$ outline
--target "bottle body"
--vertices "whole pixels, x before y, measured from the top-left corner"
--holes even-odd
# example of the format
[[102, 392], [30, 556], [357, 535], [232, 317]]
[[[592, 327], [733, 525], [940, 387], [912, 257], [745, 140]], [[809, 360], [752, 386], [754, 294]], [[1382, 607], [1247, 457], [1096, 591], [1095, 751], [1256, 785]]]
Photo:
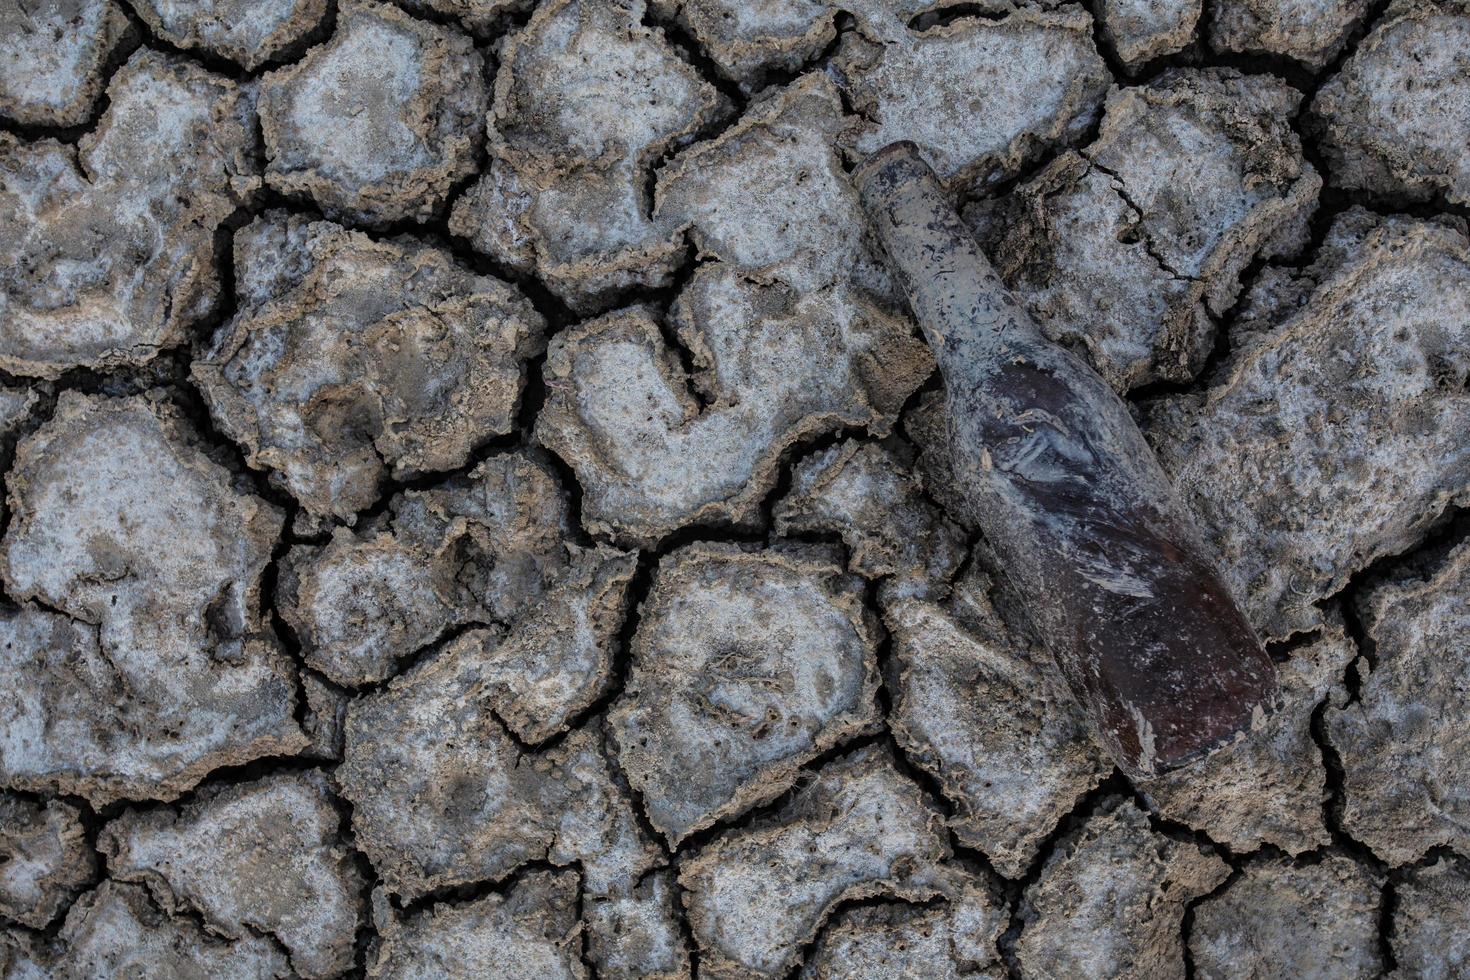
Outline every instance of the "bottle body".
[[1101, 742], [1130, 776], [1146, 776], [1186, 763], [1260, 725], [1277, 700], [1275, 667], [1208, 558], [1189, 517], [1121, 399], [1081, 359], [1048, 341], [998, 278], [914, 148], [901, 145], [877, 153], [857, 174], [864, 203], [939, 362], [947, 386], [950, 447], [956, 482], [1026, 605], [1027, 612], [1075, 698], [1086, 708]]

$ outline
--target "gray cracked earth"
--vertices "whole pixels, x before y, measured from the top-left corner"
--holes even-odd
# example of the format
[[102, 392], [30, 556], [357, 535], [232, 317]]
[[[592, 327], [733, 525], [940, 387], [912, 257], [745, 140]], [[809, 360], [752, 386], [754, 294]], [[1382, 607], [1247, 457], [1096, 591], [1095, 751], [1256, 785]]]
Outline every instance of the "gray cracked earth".
[[[0, 0], [0, 452], [6, 492], [0, 550], [0, 978], [52, 977], [1465, 977], [1470, 969], [1470, 13], [1464, 0], [1002, 0], [957, 4], [888, 0]], [[1130, 785], [1095, 746], [1017, 610], [1022, 602], [950, 496], [941, 380], [865, 231], [846, 172], [861, 155], [896, 138], [919, 142], [1005, 277], [1056, 341], [1078, 351], [1127, 399], [1279, 665], [1287, 702], [1267, 731], [1182, 772]]]

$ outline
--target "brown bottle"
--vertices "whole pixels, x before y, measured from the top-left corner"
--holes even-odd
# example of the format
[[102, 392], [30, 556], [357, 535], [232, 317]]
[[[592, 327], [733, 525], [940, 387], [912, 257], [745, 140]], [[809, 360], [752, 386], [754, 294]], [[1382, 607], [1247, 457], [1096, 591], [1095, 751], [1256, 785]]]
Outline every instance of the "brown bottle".
[[937, 359], [948, 391], [949, 440], [957, 486], [1018, 589], [1037, 633], [1046, 643], [1074, 696], [1087, 708], [1102, 742], [1128, 776], [1147, 776], [1191, 761], [1259, 726], [1276, 702], [1275, 667], [1206, 555], [1196, 530], [1122, 400], [1079, 358], [1047, 340], [999, 279], [911, 142], [877, 151], [854, 174], [865, 208]]

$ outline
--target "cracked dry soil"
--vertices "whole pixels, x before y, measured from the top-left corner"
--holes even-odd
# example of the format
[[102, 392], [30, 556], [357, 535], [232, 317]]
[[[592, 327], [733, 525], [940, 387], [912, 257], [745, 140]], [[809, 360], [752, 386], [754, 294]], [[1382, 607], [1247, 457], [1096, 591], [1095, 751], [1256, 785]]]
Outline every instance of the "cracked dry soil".
[[[0, 0], [0, 587], [0, 977], [941, 978], [1470, 977], [1470, 5], [1453, 0], [410, 0]], [[950, 494], [941, 379], [868, 234], [846, 173], [863, 154], [900, 137], [921, 144], [1002, 273], [1054, 340], [1076, 351], [1128, 400], [1279, 666], [1286, 703], [1266, 731], [1181, 772], [1131, 785], [1097, 748], [1023, 619], [1009, 581]]]

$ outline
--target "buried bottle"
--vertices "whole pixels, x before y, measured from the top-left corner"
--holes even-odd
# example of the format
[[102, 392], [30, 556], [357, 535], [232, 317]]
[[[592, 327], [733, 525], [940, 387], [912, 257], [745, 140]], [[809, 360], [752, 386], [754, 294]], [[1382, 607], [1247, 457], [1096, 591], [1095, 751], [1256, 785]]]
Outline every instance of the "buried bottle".
[[1086, 708], [1101, 742], [1128, 775], [1142, 778], [1190, 762], [1258, 727], [1276, 704], [1275, 667], [1208, 557], [1193, 524], [1120, 397], [1078, 357], [1047, 340], [998, 277], [912, 143], [897, 143], [875, 153], [854, 174], [863, 204], [939, 363], [948, 395], [948, 434], [957, 488], [1017, 588], [1033, 626], [1050, 651], [1074, 697]]

